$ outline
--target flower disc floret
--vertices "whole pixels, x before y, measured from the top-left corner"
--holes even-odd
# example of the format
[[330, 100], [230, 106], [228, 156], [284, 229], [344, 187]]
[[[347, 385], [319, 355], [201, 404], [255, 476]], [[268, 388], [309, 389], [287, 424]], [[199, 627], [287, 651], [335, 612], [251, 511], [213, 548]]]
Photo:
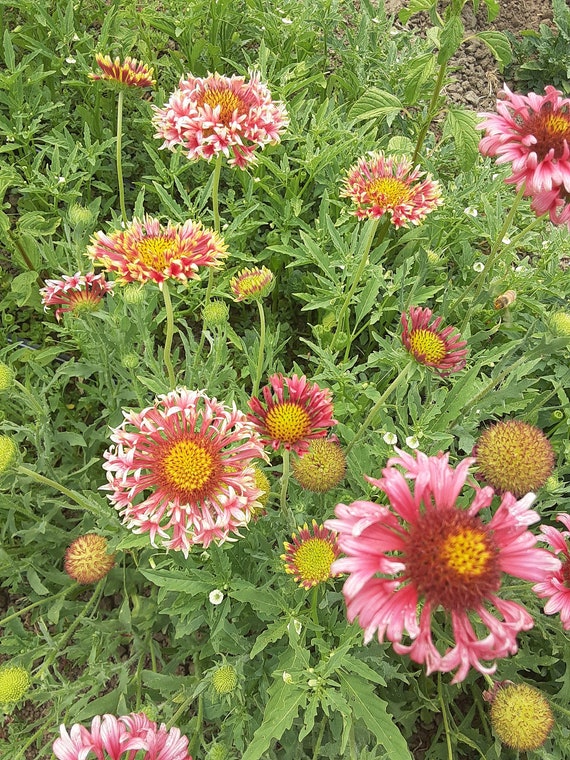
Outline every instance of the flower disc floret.
[[336, 533], [313, 520], [311, 530], [306, 523], [299, 530], [299, 534], [292, 534], [292, 543], [284, 542], [285, 553], [281, 557], [285, 564], [285, 571], [294, 576], [294, 580], [302, 587], [307, 590], [327, 580], [335, 575], [331, 570], [332, 563], [340, 554]]
[[509, 491], [518, 497], [541, 488], [552, 473], [554, 466], [554, 454], [551, 444], [539, 428], [524, 422], [513, 420], [505, 420], [490, 426], [479, 437], [473, 452], [476, 458], [478, 471], [483, 479], [497, 491], [502, 493]]
[[108, 543], [105, 537], [95, 534], [86, 534], [74, 540], [66, 551], [64, 565], [65, 572], [74, 580], [81, 584], [95, 583], [105, 577], [114, 565], [116, 556], [108, 553]]
[[91, 757], [102, 760], [131, 760], [135, 757], [139, 760], [193, 760], [188, 753], [188, 739], [176, 728], [167, 729], [164, 723], [159, 727], [142, 712], [122, 716], [118, 718], [112, 715], [94, 716], [90, 730], [79, 724], [74, 724], [68, 732], [63, 724], [60, 728], [60, 737], [54, 741], [52, 749], [57, 760], [86, 760]]
[[281, 103], [274, 101], [266, 85], [261, 83], [259, 73], [253, 72], [248, 82], [241, 76], [226, 77], [215, 73], [203, 78], [189, 76], [180, 80], [179, 85], [163, 108], [154, 107], [153, 123], [156, 129], [155, 137], [163, 140], [161, 147], [173, 150], [180, 144], [192, 161], [201, 158], [208, 160], [221, 153], [229, 158], [229, 164], [243, 169], [255, 160], [254, 149], [270, 143], [277, 143], [288, 122], [285, 106]]
[[254, 511], [261, 508], [258, 499], [263, 493], [255, 484], [253, 460], [266, 457], [258, 434], [242, 412], [210, 398], [203, 392], [180, 388], [158, 398], [153, 406], [138, 412], [124, 412], [125, 421], [112, 432], [111, 439], [116, 445], [104, 453], [108, 484], [105, 488], [112, 492], [109, 498], [128, 526], [136, 533], [149, 533], [153, 546], [158, 536], [165, 547], [182, 551], [186, 556], [193, 545], [200, 544], [206, 547], [214, 540], [221, 543], [248, 523]]
[[[380, 642], [388, 639], [397, 653], [409, 655], [413, 661], [426, 664], [427, 673], [456, 671], [453, 683], [463, 681], [471, 666], [484, 674], [494, 672], [496, 665], [485, 663], [517, 652], [517, 633], [532, 628], [534, 618], [517, 602], [503, 598], [501, 583], [504, 573], [526, 580], [543, 580], [561, 567], [559, 561], [548, 551], [535, 547], [536, 537], [526, 528], [540, 518], [530, 507], [535, 495], [530, 494], [518, 502], [511, 493], [505, 494], [489, 522], [484, 523], [478, 513], [490, 505], [494, 496], [493, 488], [473, 485], [474, 497], [467, 509], [458, 504], [473, 458], [464, 459], [455, 469], [449, 465], [447, 453], [429, 457], [418, 451], [411, 455], [397, 449], [399, 456], [389, 459], [380, 479], [366, 479], [385, 494], [389, 507], [363, 500], [348, 505], [338, 504], [335, 511], [337, 518], [324, 522], [326, 526], [338, 532], [340, 550], [347, 556], [334, 562], [332, 571], [350, 574], [343, 588], [349, 622], [358, 619], [367, 644], [376, 633]], [[432, 622], [436, 614], [446, 633], [437, 646], [433, 639]]]
[[124, 230], [119, 230], [106, 234], [100, 231], [94, 235], [87, 252], [95, 262], [117, 275], [117, 279], [122, 283], [155, 281], [160, 287], [166, 279], [175, 279], [183, 282], [198, 278], [199, 266], [218, 267], [227, 253], [226, 244], [216, 232], [203, 227], [201, 223], [190, 220], [181, 225], [169, 223], [164, 228], [157, 219], [147, 216], [143, 221], [133, 219]]
[[412, 224], [417, 225], [432, 211], [442, 204], [440, 185], [429, 176], [422, 180], [426, 173], [420, 172], [419, 167], [413, 168], [409, 160], [405, 158], [386, 157], [383, 153], [377, 152], [361, 158], [349, 170], [345, 178], [340, 195], [352, 199], [356, 207], [355, 214], [360, 219], [381, 217], [389, 213], [391, 223], [397, 228]]
[[482, 113], [483, 120], [477, 127], [485, 130], [485, 135], [479, 143], [479, 150], [483, 155], [497, 156], [497, 164], [512, 163], [512, 174], [505, 180], [520, 188], [524, 183], [527, 195], [551, 191], [561, 187], [570, 193], [570, 99], [562, 97], [562, 93], [550, 85], [546, 86], [544, 95], [530, 93], [526, 96], [513, 93], [505, 84], [499, 92], [496, 108], [498, 113]]
[[442, 317], [433, 318], [433, 313], [429, 308], [411, 307], [408, 312], [401, 315], [402, 333], [402, 342], [407, 351], [421, 364], [436, 369], [440, 375], [444, 376], [461, 370], [465, 365], [468, 351], [465, 347], [468, 343], [461, 339], [460, 333], [453, 327], [439, 329], [442, 321]]
[[276, 450], [282, 446], [301, 455], [307, 451], [311, 440], [326, 437], [329, 428], [338, 422], [332, 417], [333, 409], [330, 389], [322, 389], [315, 383], [311, 385], [305, 376], [294, 375], [290, 378], [286, 378], [278, 372], [268, 378], [269, 382], [262, 390], [264, 403], [254, 396], [249, 402], [251, 413], [247, 416], [262, 436], [263, 442], [270, 445]]
[[541, 530], [553, 551], [558, 556], [562, 563], [560, 568], [548, 575], [544, 581], [532, 587], [538, 597], [548, 599], [544, 608], [544, 614], [551, 615], [559, 613], [562, 625], [565, 630], [570, 630], [570, 515], [563, 513], [558, 515], [556, 519], [564, 524], [566, 530], [560, 531], [551, 526], [541, 526]]
[[545, 742], [554, 724], [554, 719], [548, 700], [539, 690], [524, 683], [503, 682], [497, 685], [491, 699], [490, 717], [494, 732], [501, 742], [507, 746], [522, 752], [532, 751], [541, 747]]
[[46, 286], [39, 291], [46, 312], [49, 306], [57, 306], [55, 313], [56, 319], [60, 321], [62, 313], [71, 312], [76, 314], [94, 311], [98, 309], [105, 295], [113, 291], [114, 283], [106, 280], [103, 274], [88, 273], [84, 275], [78, 272], [72, 276], [64, 276], [59, 280], [46, 280]]
[[98, 53], [95, 58], [98, 66], [102, 73], [90, 73], [89, 78], [93, 80], [103, 80], [120, 85], [128, 87], [147, 88], [155, 85], [156, 81], [153, 77], [153, 68], [149, 68], [146, 64], [128, 56], [123, 61], [117, 56], [113, 61], [110, 56]]
[[259, 300], [267, 296], [273, 288], [274, 284], [274, 277], [271, 271], [267, 268], [263, 266], [259, 268], [244, 268], [234, 277], [230, 280], [230, 288], [234, 296], [236, 302], [243, 301]]

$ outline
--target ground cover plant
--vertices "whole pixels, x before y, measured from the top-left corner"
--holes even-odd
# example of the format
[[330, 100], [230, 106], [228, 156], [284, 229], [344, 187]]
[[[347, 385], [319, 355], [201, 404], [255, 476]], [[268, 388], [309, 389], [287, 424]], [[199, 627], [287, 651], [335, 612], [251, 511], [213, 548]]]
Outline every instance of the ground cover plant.
[[[495, 111], [478, 115], [446, 101], [450, 59], [464, 41], [460, 1], [415, 0], [394, 20], [378, 2], [228, 0], [134, 4], [24, 0], [17, 6], [1, 2], [0, 151], [1, 190], [0, 497], [1, 528], [0, 755], [11, 758], [200, 760], [339, 758], [566, 758], [570, 756], [570, 526], [569, 284], [570, 101], [550, 83], [532, 95], [502, 87]], [[478, 34], [504, 67], [511, 61], [507, 36], [493, 30]], [[417, 12], [426, 12], [425, 34], [409, 33], [404, 23]], [[498, 5], [485, 0], [490, 22]]]

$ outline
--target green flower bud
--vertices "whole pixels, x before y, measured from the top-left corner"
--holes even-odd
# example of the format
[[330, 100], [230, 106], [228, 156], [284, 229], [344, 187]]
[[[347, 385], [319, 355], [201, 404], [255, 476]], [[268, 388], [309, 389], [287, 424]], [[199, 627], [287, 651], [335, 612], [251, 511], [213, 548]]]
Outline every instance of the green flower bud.
[[83, 206], [81, 204], [75, 203], [68, 209], [68, 218], [70, 223], [74, 226], [83, 226], [85, 227], [91, 224], [94, 220], [94, 215], [90, 209]]
[[4, 472], [10, 468], [15, 460], [18, 450], [17, 446], [13, 439], [7, 436], [0, 435], [0, 473]]
[[218, 300], [213, 300], [205, 304], [202, 314], [204, 325], [207, 328], [223, 327], [228, 322], [229, 310], [227, 305], [224, 301]]
[[4, 392], [8, 390], [13, 386], [14, 382], [14, 373], [11, 367], [4, 363], [0, 362], [0, 392]]
[[10, 665], [9, 664], [0, 668], [0, 704], [9, 704], [19, 702], [30, 688], [30, 680], [28, 672], [23, 667]]
[[238, 682], [238, 677], [236, 669], [232, 666], [228, 664], [221, 666], [212, 673], [212, 684], [217, 694], [227, 694], [233, 692], [237, 686]]

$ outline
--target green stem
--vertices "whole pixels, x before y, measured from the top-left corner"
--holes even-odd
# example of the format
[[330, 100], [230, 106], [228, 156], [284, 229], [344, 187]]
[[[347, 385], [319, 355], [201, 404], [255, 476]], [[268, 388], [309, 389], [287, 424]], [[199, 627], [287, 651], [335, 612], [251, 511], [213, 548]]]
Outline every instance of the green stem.
[[116, 167], [119, 192], [119, 200], [122, 220], [125, 226], [128, 222], [125, 204], [123, 175], [122, 168], [122, 132], [123, 110], [123, 105], [124, 93], [122, 89], [118, 92], [117, 107], [117, 125], [116, 148]]
[[443, 697], [441, 681], [441, 673], [438, 671], [438, 697], [440, 703], [446, 738], [447, 752], [449, 760], [453, 760], [453, 753], [451, 741], [450, 727], [448, 719], [447, 708]]
[[314, 624], [318, 627], [317, 634], [318, 638], [322, 638], [322, 631], [320, 631], [320, 628], [318, 612], [318, 604], [319, 586], [318, 584], [313, 587], [311, 594], [311, 617]]
[[412, 166], [415, 166], [417, 159], [422, 147], [429, 128], [438, 110], [438, 101], [447, 67], [447, 62], [440, 64], [437, 78], [426, 116], [426, 120], [419, 133], [413, 155], [411, 161]]
[[283, 468], [281, 480], [280, 505], [282, 514], [286, 515], [289, 521], [291, 528], [295, 529], [295, 520], [291, 509], [290, 509], [287, 497], [289, 479], [290, 477], [290, 451], [284, 447], [283, 452]]
[[176, 379], [171, 358], [171, 350], [174, 331], [174, 317], [172, 303], [167, 281], [162, 282], [162, 290], [164, 299], [166, 315], [166, 332], [163, 355], [165, 365], [167, 370], [169, 383], [172, 390], [176, 387]]
[[36, 398], [29, 389], [18, 381], [13, 380], [15, 387], [19, 389], [25, 396], [35, 409], [41, 419], [46, 416], [46, 412]]
[[322, 742], [326, 725], [326, 717], [327, 716], [323, 715], [321, 720], [321, 724], [319, 732], [315, 746], [313, 754], [313, 760], [317, 760], [319, 756], [320, 749]]
[[386, 389], [369, 413], [359, 429], [344, 451], [347, 458], [349, 453], [355, 444], [361, 437], [373, 420], [377, 413], [384, 404], [387, 399], [398, 385], [406, 379], [413, 364], [411, 360], [394, 379]]
[[29, 477], [38, 482], [48, 486], [58, 491], [66, 496], [87, 511], [96, 515], [97, 513], [93, 506], [79, 494], [73, 490], [69, 489], [53, 480], [34, 471], [24, 466], [19, 466], [16, 471], [22, 475]]
[[257, 299], [257, 303], [260, 320], [260, 334], [259, 347], [256, 371], [253, 385], [252, 396], [256, 397], [258, 392], [263, 368], [266, 327], [265, 319], [264, 308], [260, 299]]
[[15, 612], [0, 620], [0, 627], [4, 627], [8, 622], [29, 611], [48, 602], [50, 603], [60, 597], [65, 596], [71, 591], [76, 588], [78, 584], [73, 584], [62, 589], [57, 593], [46, 598], [37, 601]]
[[567, 709], [556, 703], [552, 701], [549, 701], [550, 705], [556, 710], [567, 717], [570, 717], [570, 710]]

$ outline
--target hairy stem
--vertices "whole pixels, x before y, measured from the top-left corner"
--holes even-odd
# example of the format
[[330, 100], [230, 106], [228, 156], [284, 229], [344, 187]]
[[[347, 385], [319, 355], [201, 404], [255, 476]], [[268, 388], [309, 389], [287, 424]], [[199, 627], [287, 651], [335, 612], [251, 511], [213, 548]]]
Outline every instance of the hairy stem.
[[176, 380], [171, 358], [171, 352], [174, 329], [174, 317], [172, 303], [167, 281], [162, 282], [162, 290], [164, 299], [166, 314], [166, 332], [163, 355], [164, 361], [168, 375], [169, 384], [172, 390], [176, 387]]

